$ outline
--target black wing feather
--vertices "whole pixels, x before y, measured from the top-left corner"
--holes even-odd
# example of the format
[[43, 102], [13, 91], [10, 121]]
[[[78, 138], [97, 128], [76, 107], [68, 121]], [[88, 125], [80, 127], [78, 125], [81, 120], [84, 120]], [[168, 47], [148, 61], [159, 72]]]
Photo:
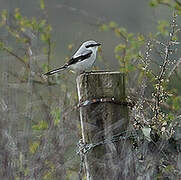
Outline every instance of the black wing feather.
[[73, 56], [66, 64], [68, 66], [69, 66], [78, 62], [79, 62], [83, 61], [91, 56], [92, 52], [91, 50], [87, 50], [83, 52], [80, 54], [81, 55], [74, 58]]

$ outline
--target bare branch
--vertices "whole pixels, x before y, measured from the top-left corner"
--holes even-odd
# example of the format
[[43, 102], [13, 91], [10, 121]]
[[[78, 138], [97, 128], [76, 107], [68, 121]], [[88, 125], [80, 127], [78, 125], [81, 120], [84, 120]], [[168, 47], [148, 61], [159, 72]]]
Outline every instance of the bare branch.
[[178, 5], [181, 7], [181, 2], [177, 1], [179, 0], [174, 0], [177, 4]]
[[168, 79], [170, 79], [170, 78], [175, 71], [179, 66], [181, 62], [181, 58], [179, 58], [179, 59], [175, 65], [171, 70], [168, 76]]
[[24, 66], [28, 69], [29, 69], [29, 65], [25, 62], [23, 58], [20, 57], [8, 48], [7, 47], [3, 47], [3, 50], [7, 51], [6, 52], [14, 57], [22, 63], [23, 63]]

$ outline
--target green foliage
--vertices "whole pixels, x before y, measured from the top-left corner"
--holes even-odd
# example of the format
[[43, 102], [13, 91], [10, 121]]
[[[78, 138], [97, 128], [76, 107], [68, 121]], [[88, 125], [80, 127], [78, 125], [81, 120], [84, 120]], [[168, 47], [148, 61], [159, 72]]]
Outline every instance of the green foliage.
[[149, 3], [151, 7], [155, 7], [159, 5], [157, 4], [159, 4], [157, 0], [151, 0], [153, 1], [149, 1], [151, 2]]
[[178, 95], [178, 93], [174, 92], [171, 94], [170, 95], [167, 101], [167, 102], [174, 113], [175, 112], [176, 112], [180, 110], [181, 100], [181, 96]]
[[46, 72], [48, 71], [48, 64], [43, 64], [42, 67], [43, 71]]
[[[20, 11], [17, 7], [14, 11], [13, 16], [8, 17], [7, 10], [3, 10], [1, 14], [0, 24], [0, 28], [5, 30], [9, 33], [12, 40], [16, 40], [16, 46], [14, 47], [10, 47], [10, 44], [6, 45], [5, 40], [1, 39], [0, 40], [0, 50], [4, 51], [10, 55], [15, 57], [15, 59], [19, 61], [25, 66], [27, 70], [22, 78], [24, 80], [26, 80], [27, 76], [26, 77], [27, 73], [30, 69], [29, 62], [30, 64], [30, 58], [31, 54], [27, 53], [28, 52], [32, 51], [33, 42], [34, 40], [42, 42], [41, 43], [41, 47], [43, 47], [39, 50], [41, 51], [45, 54], [47, 54], [47, 59], [48, 65], [47, 63], [40, 68], [38, 69], [42, 69], [41, 68], [45, 71], [49, 70], [49, 67], [51, 55], [52, 45], [51, 36], [52, 28], [50, 24], [49, 25], [46, 19], [39, 19], [35, 17], [28, 18], [28, 17], [22, 15]], [[16, 52], [16, 47], [18, 47], [20, 46], [23, 51], [24, 48], [23, 56], [20, 57]], [[45, 7], [44, 0], [40, 0], [40, 4], [42, 9], [46, 8]], [[11, 24], [7, 22], [8, 18], [11, 18]], [[44, 81], [41, 76], [40, 82], [44, 82]]]
[[52, 117], [53, 116], [54, 125], [57, 126], [58, 126], [60, 121], [61, 115], [60, 109], [59, 108], [54, 108], [51, 112]]
[[108, 26], [110, 27], [108, 28], [114, 29], [118, 28], [118, 24], [113, 21], [111, 21]]
[[45, 4], [44, 0], [40, 0], [40, 5], [41, 9], [45, 9]]
[[181, 14], [181, 2], [180, 2], [176, 0], [151, 0], [149, 3], [151, 7], [158, 7], [159, 5], [163, 5], [168, 7], [172, 9], [173, 10], [174, 8], [177, 12], [177, 14]]
[[44, 130], [48, 129], [48, 123], [47, 122], [42, 120], [43, 121], [39, 121], [38, 124], [32, 126], [32, 129], [35, 130]]
[[51, 25], [49, 25], [45, 19], [39, 20], [36, 18], [35, 17], [29, 18], [26, 17], [21, 14], [19, 9], [17, 7], [14, 11], [14, 22], [15, 28], [13, 28], [8, 24], [6, 22], [8, 17], [7, 16], [7, 12], [6, 10], [2, 11], [1, 16], [1, 21], [0, 23], [1, 27], [5, 27], [8, 32], [17, 40], [22, 43], [27, 43], [29, 42], [31, 37], [27, 37], [29, 36], [24, 34], [29, 30], [35, 34], [35, 35], [39, 34], [40, 35], [40, 39], [47, 44], [50, 38], [52, 29]]
[[56, 168], [54, 164], [55, 163], [51, 163], [53, 162], [47, 160], [46, 162], [45, 160], [45, 166], [47, 166], [47, 171], [45, 171], [45, 172], [42, 179], [45, 180], [50, 180], [54, 179], [55, 168]]
[[7, 10], [3, 10], [1, 14], [1, 20], [0, 27], [6, 24], [7, 18]]
[[158, 31], [156, 35], [160, 35], [160, 34], [164, 36], [168, 36], [169, 34], [168, 30], [169, 26], [169, 23], [167, 21], [163, 20], [162, 21], [158, 21], [158, 26], [157, 27]]
[[40, 142], [38, 141], [34, 141], [36, 142], [31, 143], [29, 147], [29, 149], [30, 153], [34, 154], [34, 152], [35, 154], [40, 144]]
[[[170, 50], [175, 49], [175, 41], [177, 45], [178, 38], [177, 35], [177, 31], [176, 17], [175, 13], [172, 20], [170, 24], [167, 21], [163, 20], [158, 21], [157, 32], [153, 34], [151, 32], [147, 38], [141, 34], [137, 34], [129, 33], [125, 28], [119, 27], [119, 25], [114, 22], [111, 22], [107, 24], [103, 24], [100, 28], [101, 31], [113, 31], [116, 36], [120, 39], [120, 43], [115, 47], [114, 51], [115, 57], [118, 61], [120, 65], [120, 71], [127, 74], [133, 72], [138, 74], [138, 84], [142, 84], [144, 78], [147, 78], [150, 84], [149, 86], [152, 88], [151, 98], [155, 101], [150, 105], [150, 109], [152, 113], [152, 118], [148, 126], [158, 130], [159, 134], [163, 133], [163, 129], [158, 129], [158, 127], [162, 127], [162, 125], [168, 124], [176, 118], [173, 111], [178, 112], [181, 103], [180, 96], [173, 93], [175, 95], [173, 96], [169, 89], [169, 84], [168, 75], [171, 70], [169, 65], [171, 62], [170, 58], [171, 56]], [[162, 3], [166, 4], [172, 4], [171, 1], [161, 1], [155, 0], [150, 2], [150, 5], [154, 7]], [[154, 60], [154, 54], [152, 58], [151, 52], [153, 49], [159, 54], [160, 52], [160, 59]], [[145, 42], [147, 42], [148, 46], [144, 55], [141, 51], [145, 47]], [[138, 63], [132, 63], [136, 61]], [[168, 51], [165, 49], [167, 47]]]
[[4, 42], [0, 41], [0, 49], [2, 50], [3, 49], [5, 45]]
[[178, 14], [181, 15], [181, 2], [179, 5], [178, 3], [174, 5], [174, 7], [177, 11]]
[[[178, 92], [174, 91], [172, 88], [168, 88], [169, 84], [167, 81], [167, 75], [160, 79], [153, 73], [159, 73], [162, 67], [158, 68], [158, 72], [154, 68], [158, 66], [150, 66], [150, 61], [147, 65], [139, 60], [145, 58], [141, 51], [145, 46], [145, 42], [147, 42], [148, 38], [140, 33], [136, 34], [128, 32], [128, 30], [122, 27], [113, 21], [110, 22], [99, 27], [101, 31], [112, 31], [119, 40], [120, 41], [114, 49], [114, 54], [120, 65], [120, 71], [127, 74], [132, 73], [137, 74], [138, 78], [138, 82], [135, 83], [141, 86], [142, 80], [146, 77], [149, 81], [150, 88], [153, 92], [149, 101], [153, 100], [153, 104], [149, 103], [153, 111], [149, 114], [153, 114], [156, 112], [155, 108], [158, 96], [159, 96], [159, 109], [157, 118], [159, 125], [156, 127], [161, 127], [164, 123], [168, 124], [174, 121], [176, 116], [180, 112], [181, 97]], [[6, 29], [10, 33], [11, 38], [15, 39], [17, 43], [25, 48], [23, 55], [19, 56], [16, 53], [16, 47], [11, 47], [2, 40], [0, 40], [0, 49], [15, 57], [26, 65], [27, 69], [29, 70], [30, 57], [27, 53], [27, 46], [32, 49], [33, 39], [27, 32], [32, 32], [43, 45], [39, 53], [42, 53], [47, 55], [48, 62], [40, 66], [41, 67], [39, 73], [46, 72], [49, 70], [49, 62], [51, 55], [51, 46], [52, 48], [51, 36], [52, 28], [46, 19], [39, 19], [35, 17], [29, 18], [22, 15], [20, 9], [15, 9], [13, 16], [13, 26], [7, 23], [8, 17], [7, 11], [3, 10], [1, 14], [0, 28]], [[52, 131], [53, 128], [57, 129], [60, 125], [60, 121], [62, 117], [61, 110], [57, 107], [52, 109], [45, 104], [44, 105], [42, 100], [43, 108], [47, 110], [49, 115], [51, 114], [50, 119], [51, 126], [49, 126], [48, 121], [42, 120], [36, 122], [32, 125], [33, 135], [36, 135], [32, 138], [38, 138], [30, 143], [28, 143], [29, 147], [28, 151], [35, 160], [36, 158], [37, 152], [41, 151], [40, 145], [48, 142], [47, 149], [54, 147], [59, 147], [56, 139]], [[45, 168], [45, 172], [41, 166], [42, 179], [47, 180], [56, 179], [56, 168], [59, 169], [51, 160], [51, 158], [55, 159], [55, 153], [58, 149], [53, 149], [51, 153], [47, 153], [46, 161], [41, 162]], [[158, 21], [157, 33], [153, 34], [150, 33], [149, 37], [151, 40], [162, 37], [170, 38], [169, 30], [170, 24], [166, 21]], [[181, 14], [181, 8], [180, 4], [169, 0], [151, 0], [149, 6], [156, 7], [163, 4], [176, 9]], [[31, 172], [31, 166], [27, 163], [25, 167], [23, 163], [25, 156], [24, 158], [21, 154], [18, 160], [20, 173], [28, 177]], [[145, 116], [146, 121], [143, 123], [148, 123], [149, 127], [143, 128], [142, 130], [147, 140], [151, 141], [150, 132], [153, 127], [151, 122], [149, 122], [149, 118]], [[172, 165], [167, 165], [162, 169], [163, 173], [168, 173], [174, 170]], [[45, 11], [45, 5], [44, 0], [40, 0], [40, 8]], [[26, 70], [25, 72], [26, 76], [22, 77], [20, 82], [27, 82], [28, 78]], [[72, 171], [68, 170], [67, 178], [74, 175]], [[50, 81], [40, 80], [41, 84], [50, 83]], [[73, 43], [68, 46], [69, 51], [72, 51]], [[170, 41], [177, 40], [178, 38], [174, 35]], [[16, 179], [22, 179], [17, 174]], [[66, 84], [61, 84], [61, 90], [65, 85]], [[65, 93], [67, 93], [67, 87], [65, 87]], [[153, 49], [152, 44], [149, 49]], [[138, 96], [138, 101], [142, 99]], [[147, 113], [145, 108], [143, 113]], [[147, 50], [146, 53], [151, 54]], [[39, 79], [42, 77], [37, 75]], [[156, 128], [161, 132], [160, 128]], [[159, 177], [163, 177], [161, 173]], [[48, 140], [43, 140], [48, 137]], [[83, 178], [86, 179], [85, 175]]]
[[144, 45], [145, 39], [143, 35], [142, 34], [138, 34], [128, 33], [126, 29], [118, 26], [119, 25], [114, 22], [110, 22], [109, 24], [103, 24], [99, 29], [103, 31], [112, 30], [119, 39], [120, 37], [120, 41], [122, 41], [114, 48], [115, 58], [119, 61], [120, 67], [120, 71], [126, 73], [136, 70], [135, 66], [131, 63], [131, 61], [137, 59], [139, 56], [141, 52], [140, 51], [141, 47]]
[[106, 24], [102, 24], [100, 27], [100, 30], [103, 31], [108, 31], [109, 29], [107, 25]]

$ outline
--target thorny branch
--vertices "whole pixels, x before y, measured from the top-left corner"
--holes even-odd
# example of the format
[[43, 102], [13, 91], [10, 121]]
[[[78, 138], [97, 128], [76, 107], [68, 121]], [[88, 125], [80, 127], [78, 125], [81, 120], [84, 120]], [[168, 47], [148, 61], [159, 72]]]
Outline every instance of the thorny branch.
[[175, 71], [179, 66], [181, 63], [181, 58], [179, 58], [177, 62], [170, 72], [168, 76], [168, 79], [170, 79], [170, 78]]
[[158, 76], [157, 77], [157, 82], [158, 82], [156, 86], [155, 101], [156, 99], [154, 107], [155, 117], [154, 116], [153, 120], [156, 120], [156, 124], [158, 124], [158, 122], [160, 114], [160, 105], [162, 101], [162, 97], [164, 92], [163, 85], [164, 79], [166, 74], [167, 66], [169, 62], [169, 56], [171, 52], [171, 48], [173, 44], [172, 42], [175, 34], [176, 26], [176, 14], [174, 13], [173, 19], [171, 25], [172, 30], [169, 35], [169, 39], [167, 43], [166, 45], [165, 43], [165, 55], [163, 59], [163, 65], [161, 66], [161, 70]]

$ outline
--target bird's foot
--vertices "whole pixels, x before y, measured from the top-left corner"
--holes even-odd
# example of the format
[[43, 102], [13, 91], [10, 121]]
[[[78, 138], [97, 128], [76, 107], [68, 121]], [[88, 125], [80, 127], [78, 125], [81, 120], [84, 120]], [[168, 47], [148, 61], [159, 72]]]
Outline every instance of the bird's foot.
[[82, 71], [81, 70], [80, 75], [85, 74], [83, 75], [87, 75], [93, 72], [94, 71]]

